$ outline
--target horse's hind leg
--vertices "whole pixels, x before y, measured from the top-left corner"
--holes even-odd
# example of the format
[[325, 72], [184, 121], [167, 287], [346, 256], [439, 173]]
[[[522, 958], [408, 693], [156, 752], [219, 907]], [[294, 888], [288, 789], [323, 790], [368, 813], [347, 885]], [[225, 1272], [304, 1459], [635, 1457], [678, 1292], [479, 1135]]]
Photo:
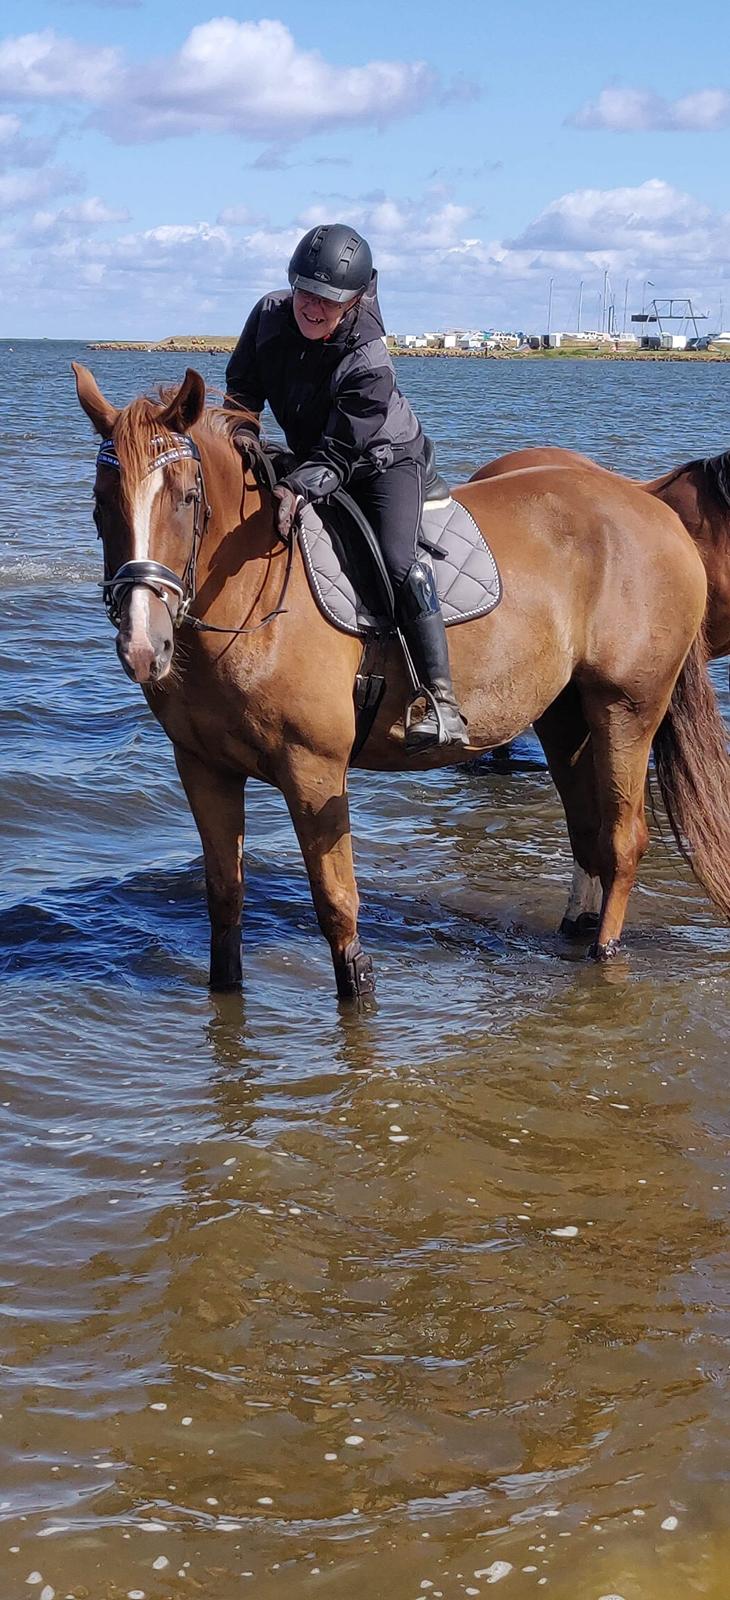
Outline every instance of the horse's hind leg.
[[175, 746], [175, 758], [179, 774], [199, 832], [204, 854], [207, 896], [211, 930], [210, 957], [210, 987], [217, 990], [237, 987], [241, 981], [241, 918], [243, 884], [244, 779], [210, 767], [182, 748]]
[[280, 780], [304, 858], [319, 925], [330, 946], [339, 997], [345, 999], [356, 999], [373, 992], [375, 986], [371, 959], [362, 951], [357, 928], [359, 900], [354, 870], [347, 790], [347, 771], [345, 766], [326, 762], [306, 751], [296, 748], [289, 753], [286, 773]]
[[649, 837], [645, 816], [645, 794], [648, 763], [652, 740], [659, 718], [643, 707], [592, 690], [584, 693], [586, 715], [590, 728], [596, 786], [600, 808], [600, 826], [598, 836], [598, 863], [603, 895], [598, 934], [590, 952], [598, 959], [606, 959], [617, 951], [622, 931], [629, 897], [640, 861], [647, 846]]
[[599, 833], [600, 817], [595, 778], [591, 737], [576, 686], [570, 683], [534, 726], [544, 750], [550, 771], [563, 803], [574, 860], [573, 882], [567, 907], [559, 931], [567, 938], [583, 938], [597, 931], [603, 891], [599, 874]]

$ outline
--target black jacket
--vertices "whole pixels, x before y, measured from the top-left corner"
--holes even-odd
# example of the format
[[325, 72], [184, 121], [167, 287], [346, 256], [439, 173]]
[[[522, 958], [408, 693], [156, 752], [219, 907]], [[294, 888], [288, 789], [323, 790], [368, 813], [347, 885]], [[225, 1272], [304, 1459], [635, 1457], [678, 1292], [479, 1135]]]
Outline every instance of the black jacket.
[[371, 284], [355, 308], [347, 313], [329, 340], [306, 340], [295, 326], [291, 291], [279, 291], [262, 298], [251, 312], [226, 369], [227, 391], [231, 399], [259, 414], [267, 400], [301, 469], [289, 475], [293, 486], [311, 500], [356, 476], [383, 470], [395, 460], [423, 459], [423, 438], [418, 421], [396, 385], [394, 369], [385, 344], [384, 327], [377, 299], [377, 273], [373, 273]]

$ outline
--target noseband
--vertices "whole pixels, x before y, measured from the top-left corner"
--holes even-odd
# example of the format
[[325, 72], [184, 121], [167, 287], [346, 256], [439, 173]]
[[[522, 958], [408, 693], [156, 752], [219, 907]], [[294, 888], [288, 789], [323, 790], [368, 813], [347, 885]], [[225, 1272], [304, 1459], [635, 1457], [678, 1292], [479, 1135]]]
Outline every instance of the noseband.
[[[197, 462], [194, 495], [195, 507], [190, 551], [182, 577], [163, 564], [150, 560], [131, 561], [124, 564], [111, 576], [105, 568], [102, 591], [106, 612], [113, 625], [119, 629], [122, 604], [131, 589], [141, 586], [156, 594], [166, 606], [173, 627], [177, 627], [185, 620], [196, 591], [196, 572], [198, 552], [211, 512], [207, 498], [200, 454], [197, 446], [190, 435], [173, 434], [174, 445], [154, 457], [147, 469], [146, 476], [174, 462], [190, 458]], [[120, 462], [112, 440], [103, 440], [98, 452], [97, 463], [120, 470]], [[169, 601], [170, 592], [179, 599], [174, 614]], [[153, 448], [166, 443], [160, 436], [152, 440]]]

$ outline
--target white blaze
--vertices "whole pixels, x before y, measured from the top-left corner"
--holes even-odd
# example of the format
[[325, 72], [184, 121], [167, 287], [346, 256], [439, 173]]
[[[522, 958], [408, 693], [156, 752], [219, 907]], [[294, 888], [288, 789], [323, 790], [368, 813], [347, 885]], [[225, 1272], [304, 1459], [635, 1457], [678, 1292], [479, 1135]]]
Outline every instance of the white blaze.
[[163, 486], [163, 472], [155, 471], [147, 476], [137, 488], [132, 514], [133, 550], [132, 560], [145, 560], [149, 558], [149, 554], [152, 514], [154, 503]]
[[131, 591], [127, 616], [127, 625], [131, 639], [139, 641], [140, 633], [145, 638], [149, 637], [150, 615], [150, 590], [141, 586], [135, 586]]
[[[137, 488], [131, 518], [133, 541], [132, 560], [136, 561], [149, 559], [153, 507], [163, 487], [164, 475], [160, 470], [148, 475]], [[150, 621], [150, 590], [137, 585], [131, 592], [128, 614], [128, 625], [132, 638], [139, 638], [139, 633], [148, 638]]]

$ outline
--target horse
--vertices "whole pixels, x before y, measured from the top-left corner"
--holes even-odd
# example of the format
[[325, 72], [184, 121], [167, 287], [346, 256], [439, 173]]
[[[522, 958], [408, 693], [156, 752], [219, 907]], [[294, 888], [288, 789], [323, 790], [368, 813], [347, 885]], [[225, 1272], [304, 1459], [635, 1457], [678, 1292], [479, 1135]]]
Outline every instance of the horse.
[[[704, 623], [704, 633], [709, 659], [717, 659], [730, 653], [730, 451], [718, 456], [692, 459], [651, 480], [639, 481], [638, 486], [674, 509], [693, 540], [703, 562], [707, 576], [708, 594]], [[482, 466], [472, 476], [469, 482], [485, 481], [517, 471], [576, 466], [602, 474], [615, 475], [586, 455], [561, 447], [545, 446], [514, 450]], [[602, 893], [600, 879], [585, 872], [576, 858], [566, 914], [561, 923], [561, 930], [567, 938], [580, 938], [596, 930]], [[563, 802], [567, 811], [573, 806], [582, 813], [586, 799], [580, 787], [573, 796], [569, 774], [563, 780]]]
[[[321, 931], [329, 943], [338, 995], [357, 1000], [374, 988], [373, 966], [361, 944], [346, 783], [357, 729], [353, 691], [364, 641], [333, 629], [314, 603], [296, 539], [284, 543], [277, 532], [271, 493], [249, 469], [230, 437], [242, 414], [206, 406], [205, 384], [192, 368], [176, 389], [117, 408], [103, 395], [89, 369], [73, 363], [79, 403], [102, 440], [97, 456], [94, 514], [104, 553], [106, 601], [117, 630], [117, 654], [173, 744], [176, 765], [202, 841], [211, 932], [209, 982], [217, 990], [240, 985], [245, 778], [254, 776], [280, 788], [294, 823]], [[605, 961], [617, 951], [637, 866], [648, 842], [643, 789], [653, 743], [665, 805], [699, 880], [725, 915], [730, 914], [730, 877], [725, 846], [730, 826], [730, 772], [721, 719], [706, 675], [702, 623], [708, 592], [704, 567], [685, 528], [670, 508], [630, 483], [575, 465], [466, 485], [454, 492], [488, 536], [502, 572], [504, 597], [493, 614], [449, 629], [451, 667], [470, 730], [470, 746], [409, 753], [402, 718], [410, 684], [395, 640], [384, 641], [386, 692], [355, 765], [375, 771], [418, 770], [477, 757], [534, 723], [542, 730], [559, 790], [565, 773], [585, 779], [587, 823], [570, 806], [568, 822], [576, 858], [602, 881], [602, 907], [592, 956]]]
[[[710, 658], [715, 659], [730, 654], [730, 451], [715, 457], [693, 459], [652, 480], [640, 482], [639, 486], [671, 507], [677, 514], [691, 536], [700, 554], [707, 574], [708, 598], [705, 620], [705, 636]], [[531, 447], [510, 452], [482, 466], [470, 478], [470, 482], [484, 481], [509, 472], [538, 468], [576, 466], [602, 473], [611, 471], [584, 455], [561, 447]]]

